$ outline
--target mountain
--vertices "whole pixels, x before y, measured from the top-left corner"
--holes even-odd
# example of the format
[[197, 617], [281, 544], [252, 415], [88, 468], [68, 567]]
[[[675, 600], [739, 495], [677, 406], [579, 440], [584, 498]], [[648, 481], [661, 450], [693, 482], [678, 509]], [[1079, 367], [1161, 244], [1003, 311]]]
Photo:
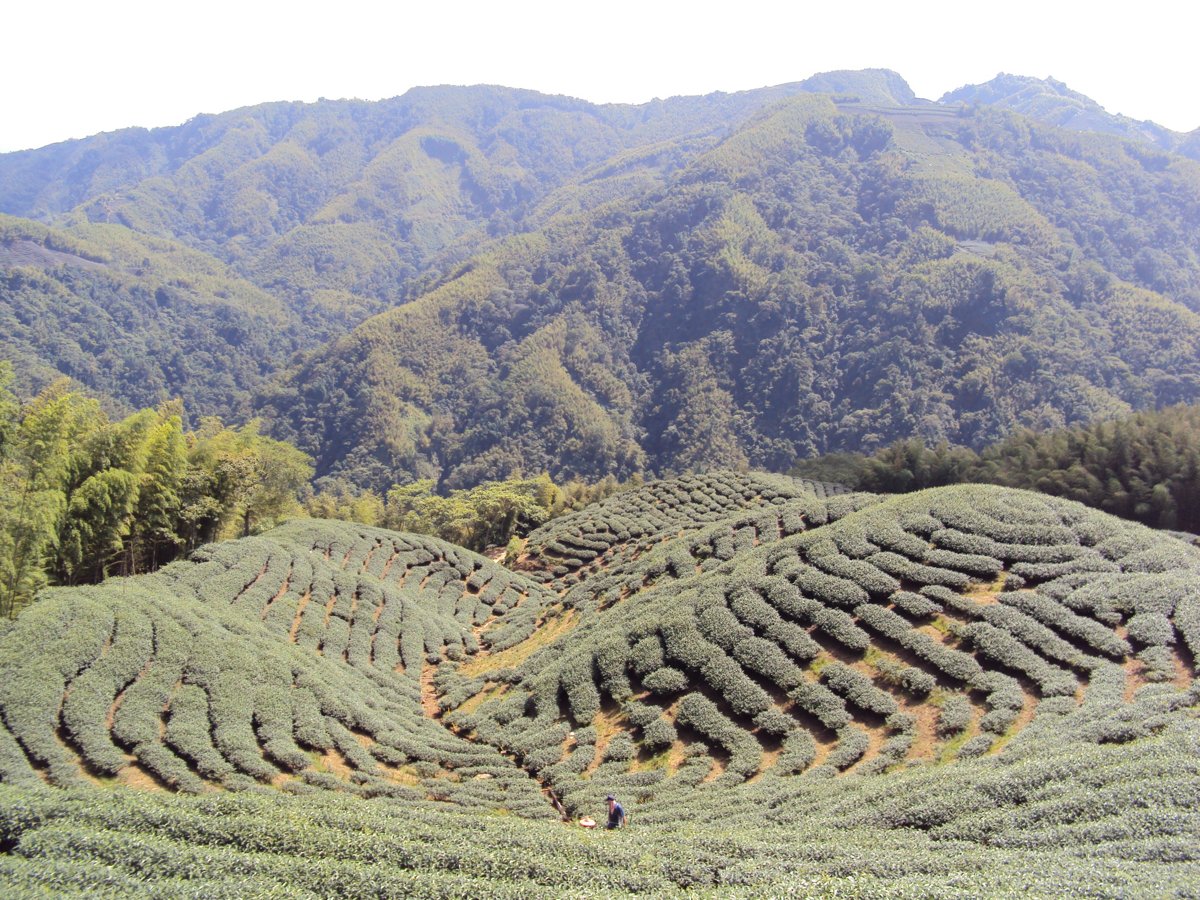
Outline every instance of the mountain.
[[[0, 157], [0, 213], [8, 214], [0, 240], [0, 271], [8, 275], [14, 328], [3, 344], [25, 386], [33, 390], [57, 373], [69, 375], [127, 409], [182, 395], [197, 414], [245, 414], [245, 395], [294, 353], [341, 334], [365, 318], [419, 294], [424, 283], [495, 237], [533, 229], [529, 214], [551, 191], [598, 166], [607, 169], [572, 193], [569, 201], [587, 208], [629, 191], [768, 102], [801, 89], [794, 85], [743, 93], [672, 99], [638, 106], [604, 105], [503, 88], [420, 88], [386, 102], [275, 103], [194, 119], [180, 127], [126, 130]], [[104, 269], [28, 248], [76, 248]], [[100, 333], [79, 334], [80, 306]]]
[[268, 104], [194, 119], [182, 126], [150, 130], [130, 129], [36, 150], [0, 155], [0, 212], [52, 222], [71, 212], [91, 222], [119, 223], [139, 233], [174, 239], [212, 255], [320, 319], [321, 305], [364, 305], [378, 309], [405, 298], [405, 284], [442, 258], [461, 259], [488, 237], [520, 231], [531, 208], [555, 188], [632, 149], [719, 133], [764, 103], [797, 90], [796, 86], [660, 101], [641, 106], [601, 105], [501, 87], [420, 87], [392, 100]]
[[1200, 128], [1186, 134], [1175, 132], [1153, 122], [1136, 120], [1123, 115], [1109, 113], [1095, 101], [1052, 78], [1041, 79], [1002, 73], [995, 78], [982, 84], [965, 86], [945, 94], [939, 102], [943, 104], [984, 105], [1009, 109], [1040, 121], [1073, 130], [1109, 134], [1151, 144], [1162, 149], [1200, 160]]
[[801, 94], [775, 103], [650, 187], [587, 211], [563, 201], [579, 188], [568, 185], [552, 195], [541, 230], [495, 243], [414, 301], [375, 317], [303, 361], [261, 397], [259, 409], [277, 430], [316, 456], [319, 470], [382, 486], [391, 478], [432, 477], [451, 487], [543, 468], [556, 477], [681, 471], [744, 465], [782, 471], [798, 458], [847, 449], [869, 451], [904, 436], [979, 446], [1022, 426], [1058, 426], [1197, 397], [1200, 386], [1200, 169], [1195, 162], [1111, 137], [1063, 131], [1002, 110], [865, 104], [855, 97]]
[[124, 412], [180, 397], [191, 415], [246, 416], [252, 391], [276, 365], [303, 344], [301, 322], [278, 298], [238, 277], [215, 259], [172, 240], [139, 234], [117, 226], [83, 224], [66, 229], [0, 214], [0, 328], [4, 356], [12, 361], [23, 393], [32, 394], [61, 376], [70, 377]]
[[[48, 592], [0, 635], [0, 881], [7, 895], [38, 892], [356, 896], [540, 896], [619, 891], [671, 896], [701, 887], [755, 897], [804, 886], [809, 894], [1052, 894], [1085, 880], [1098, 895], [1187, 893], [1199, 883], [1194, 655], [1200, 647], [1200, 551], [1172, 538], [1070, 502], [988, 485], [943, 488], [900, 497], [860, 494], [778, 476], [721, 472], [648, 484], [552, 522], [531, 536], [517, 572], [435, 539], [319, 520], [293, 522], [263, 536], [212, 546], [155, 574]], [[603, 840], [558, 821], [599, 814], [607, 792], [623, 800], [632, 826]]]
[[905, 436], [979, 447], [1019, 426], [1062, 426], [1197, 397], [1200, 177], [1195, 163], [1140, 141], [1059, 129], [993, 106], [953, 107], [918, 100], [896, 72], [835, 72], [763, 90], [608, 106], [496, 87], [416, 89], [393, 100], [266, 104], [150, 131], [133, 129], [0, 157], [0, 262], [8, 330], [2, 344], [27, 392], [64, 373], [127, 410], [182, 395], [192, 415], [261, 416], [275, 435], [293, 440], [317, 458], [319, 472], [377, 487], [424, 476], [446, 489], [543, 469], [558, 477], [671, 473], [726, 465], [786, 469], [799, 458], [842, 449], [869, 451]]

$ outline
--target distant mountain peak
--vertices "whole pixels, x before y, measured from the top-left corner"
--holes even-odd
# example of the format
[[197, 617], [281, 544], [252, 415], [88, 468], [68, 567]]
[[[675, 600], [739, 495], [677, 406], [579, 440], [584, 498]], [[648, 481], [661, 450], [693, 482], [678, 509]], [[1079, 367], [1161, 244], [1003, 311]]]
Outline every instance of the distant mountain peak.
[[865, 103], [900, 106], [907, 106], [918, 102], [916, 95], [903, 77], [893, 70], [878, 68], [857, 70], [837, 70], [817, 74], [799, 83], [802, 89], [809, 92], [853, 95]]
[[1185, 136], [1152, 122], [1137, 120], [1127, 116], [1110, 113], [1096, 101], [1052, 77], [1042, 78], [1002, 73], [982, 84], [964, 86], [945, 94], [938, 102], [944, 104], [985, 105], [1006, 108], [1049, 124], [1074, 130], [1112, 134], [1152, 144], [1166, 150], [1195, 155], [1183, 146]]

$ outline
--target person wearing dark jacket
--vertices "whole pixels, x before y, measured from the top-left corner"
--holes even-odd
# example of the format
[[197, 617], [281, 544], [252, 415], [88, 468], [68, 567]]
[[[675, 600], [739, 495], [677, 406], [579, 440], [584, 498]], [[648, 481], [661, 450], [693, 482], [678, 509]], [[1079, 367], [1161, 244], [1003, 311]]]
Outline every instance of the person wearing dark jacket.
[[606, 828], [610, 830], [622, 827], [626, 824], [626, 817], [624, 809], [614, 796], [610, 794], [605, 798], [608, 805], [608, 816]]

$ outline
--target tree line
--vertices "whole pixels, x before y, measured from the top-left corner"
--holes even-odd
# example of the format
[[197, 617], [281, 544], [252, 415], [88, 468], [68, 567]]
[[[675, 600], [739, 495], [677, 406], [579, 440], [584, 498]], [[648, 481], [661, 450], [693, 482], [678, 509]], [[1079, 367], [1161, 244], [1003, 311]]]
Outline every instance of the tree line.
[[515, 477], [500, 481], [486, 482], [475, 487], [440, 493], [432, 478], [394, 486], [384, 494], [357, 487], [343, 478], [322, 479], [320, 490], [304, 503], [308, 514], [318, 518], [352, 521], [399, 531], [433, 535], [479, 553], [491, 547], [505, 546], [509, 556], [519, 552], [522, 537], [551, 519], [643, 483], [638, 476], [622, 483], [610, 475], [592, 483], [574, 480], [558, 486], [544, 473], [535, 477]]
[[965, 482], [983, 482], [1034, 490], [1076, 501], [1154, 527], [1200, 533], [1200, 406], [1181, 404], [1081, 426], [1043, 431], [1023, 429], [979, 452], [942, 443], [930, 446], [918, 438], [898, 441], [872, 455], [837, 454], [797, 465], [795, 473], [837, 480], [862, 490], [891, 493]]

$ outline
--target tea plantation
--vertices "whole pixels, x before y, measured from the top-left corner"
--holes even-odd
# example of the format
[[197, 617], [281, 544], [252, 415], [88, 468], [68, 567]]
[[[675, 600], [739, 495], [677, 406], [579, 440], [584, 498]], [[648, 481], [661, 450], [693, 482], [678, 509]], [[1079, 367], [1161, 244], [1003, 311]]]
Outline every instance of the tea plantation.
[[[1193, 665], [1200, 646], [1200, 549], [1068, 501], [992, 486], [959, 486], [894, 497], [846, 493], [835, 486], [756, 474], [713, 473], [646, 485], [552, 522], [532, 534], [513, 571], [436, 539], [319, 520], [294, 521], [263, 536], [212, 546], [153, 575], [47, 592], [0, 636], [0, 884], [5, 896], [388, 897], [677, 896], [1192, 896], [1200, 893], [1200, 696]], [[631, 821], [622, 832], [588, 831], [561, 819], [602, 818], [605, 794], [621, 797]]]

